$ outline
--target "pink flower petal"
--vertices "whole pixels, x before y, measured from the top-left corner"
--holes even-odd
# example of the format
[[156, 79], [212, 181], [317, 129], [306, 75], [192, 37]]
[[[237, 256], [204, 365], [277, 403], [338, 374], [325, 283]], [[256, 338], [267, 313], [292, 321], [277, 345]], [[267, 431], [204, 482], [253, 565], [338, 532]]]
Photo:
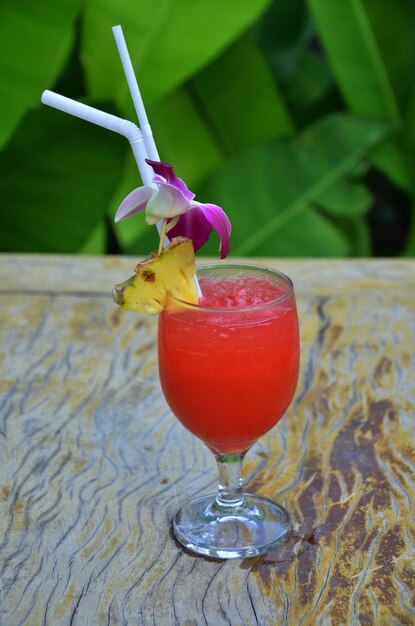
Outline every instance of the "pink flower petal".
[[162, 162], [154, 161], [146, 159], [146, 161], [153, 169], [156, 175], [153, 180], [158, 183], [165, 182], [159, 178], [161, 177], [164, 178], [166, 182], [170, 184], [180, 191], [189, 202], [195, 197], [195, 194], [190, 191], [187, 187], [183, 180], [179, 178], [175, 175], [173, 167], [169, 165]]
[[154, 192], [152, 188], [143, 186], [145, 187], [140, 187], [134, 190], [124, 198], [118, 209], [114, 218], [116, 222], [126, 219], [137, 213], [141, 212], [146, 208], [148, 201]]
[[202, 209], [195, 205], [191, 210], [186, 213], [181, 215], [177, 223], [169, 232], [169, 237], [171, 238], [179, 236], [183, 236], [192, 240], [194, 249], [195, 252], [201, 248], [208, 240], [212, 229], [211, 225], [204, 215]]
[[206, 203], [200, 203], [192, 202], [191, 205], [196, 205], [201, 209], [205, 218], [218, 233], [220, 237], [220, 258], [223, 259], [229, 254], [230, 249], [230, 245], [229, 241], [232, 228], [230, 221], [225, 212], [217, 205]]

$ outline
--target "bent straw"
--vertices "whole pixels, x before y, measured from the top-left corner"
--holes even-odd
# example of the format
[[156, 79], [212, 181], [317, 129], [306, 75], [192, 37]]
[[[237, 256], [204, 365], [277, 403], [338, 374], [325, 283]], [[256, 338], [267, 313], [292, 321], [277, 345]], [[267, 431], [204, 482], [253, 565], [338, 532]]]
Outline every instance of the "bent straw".
[[147, 153], [143, 136], [139, 128], [132, 122], [102, 111], [85, 104], [76, 101], [46, 89], [41, 96], [41, 102], [47, 105], [122, 135], [128, 139], [130, 144], [142, 179], [144, 184], [156, 188], [156, 184], [152, 182], [153, 174], [153, 169], [146, 163]]
[[[146, 163], [147, 151], [142, 133], [135, 123], [115, 116], [46, 89], [42, 94], [41, 98], [41, 102], [46, 105], [107, 129], [117, 133], [127, 138], [131, 146], [143, 183], [149, 187], [157, 188], [157, 184], [153, 182], [153, 169]], [[159, 234], [162, 232], [162, 222], [161, 220], [156, 224]], [[166, 246], [169, 242], [169, 238], [165, 235], [163, 241]]]
[[[138, 97], [133, 95], [137, 113], [144, 122], [148, 144], [153, 152], [148, 152], [148, 148], [142, 131], [132, 122], [104, 112], [51, 91], [45, 90], [40, 98], [42, 103], [122, 135], [129, 140], [142, 180], [145, 185], [157, 188], [157, 186], [153, 181], [153, 170], [146, 162], [147, 155], [152, 153], [154, 160], [159, 160], [158, 154], [147, 117], [144, 106], [124, 40], [125, 51], [122, 58], [126, 63], [126, 67], [130, 66], [129, 73], [133, 89], [135, 83]], [[123, 48], [122, 43], [124, 39], [121, 27], [114, 27], [116, 32], [121, 31], [121, 39], [118, 33], [116, 39], [120, 40], [121, 51]], [[202, 294], [196, 275], [194, 276], [199, 298]], [[160, 234], [162, 230], [161, 220], [156, 225]], [[164, 239], [164, 245], [169, 244], [169, 239], [165, 234]]]
[[121, 25], [112, 27], [113, 33], [129, 88], [130, 92], [137, 115], [141, 131], [144, 137], [144, 142], [148, 152], [149, 158], [156, 161], [160, 160], [158, 152], [147, 116], [143, 101], [126, 43]]

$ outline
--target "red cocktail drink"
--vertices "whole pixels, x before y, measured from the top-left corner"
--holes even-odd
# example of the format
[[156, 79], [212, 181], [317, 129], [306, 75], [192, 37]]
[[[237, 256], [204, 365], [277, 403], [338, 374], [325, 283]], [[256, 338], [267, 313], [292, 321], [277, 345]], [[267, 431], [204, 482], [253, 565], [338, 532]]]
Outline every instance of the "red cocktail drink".
[[185, 504], [177, 513], [173, 521], [175, 537], [185, 546], [196, 553], [222, 558], [237, 558], [261, 555], [290, 536], [291, 526], [287, 513], [281, 506], [265, 498], [243, 493], [240, 472], [245, 453], [255, 441], [273, 427], [283, 415], [292, 399], [297, 382], [299, 365], [299, 333], [294, 292], [290, 279], [278, 272], [255, 266], [222, 264], [199, 269], [198, 276], [203, 295], [198, 304], [190, 304], [171, 298], [159, 318], [159, 368], [161, 384], [167, 401], [174, 413], [184, 426], [208, 445], [216, 457], [219, 473], [219, 486], [217, 494], [200, 497]]
[[159, 359], [160, 379], [165, 397], [173, 412], [186, 428], [206, 443], [214, 453], [231, 455], [245, 451], [261, 436], [273, 427], [284, 414], [291, 401], [297, 383], [299, 362], [298, 326], [295, 299], [290, 285], [270, 280], [265, 271], [264, 276], [230, 276], [219, 279], [202, 275], [200, 280], [203, 296], [199, 305], [163, 311], [160, 318], [159, 335]]

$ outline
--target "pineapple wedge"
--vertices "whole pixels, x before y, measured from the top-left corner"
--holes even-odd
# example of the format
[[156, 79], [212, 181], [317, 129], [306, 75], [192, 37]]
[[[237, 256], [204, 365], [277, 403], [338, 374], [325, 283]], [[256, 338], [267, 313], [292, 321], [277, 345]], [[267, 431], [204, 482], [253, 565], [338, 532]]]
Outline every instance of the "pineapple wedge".
[[198, 295], [196, 283], [194, 277], [196, 271], [194, 253], [192, 241], [184, 237], [175, 237], [159, 255], [154, 251], [135, 268], [136, 274], [120, 284], [116, 285], [113, 291], [114, 301], [124, 310], [154, 314], [160, 313], [165, 307], [169, 295], [190, 303], [198, 303]]

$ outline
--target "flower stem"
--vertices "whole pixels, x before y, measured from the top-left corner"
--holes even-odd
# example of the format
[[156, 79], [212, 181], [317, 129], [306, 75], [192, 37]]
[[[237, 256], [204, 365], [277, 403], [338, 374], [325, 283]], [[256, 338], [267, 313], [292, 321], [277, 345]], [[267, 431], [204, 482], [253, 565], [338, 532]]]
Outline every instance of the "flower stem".
[[160, 239], [158, 251], [158, 256], [160, 256], [162, 252], [163, 248], [163, 245], [166, 232], [167, 222], [167, 218], [165, 218], [164, 220], [163, 218], [162, 225], [160, 235]]

